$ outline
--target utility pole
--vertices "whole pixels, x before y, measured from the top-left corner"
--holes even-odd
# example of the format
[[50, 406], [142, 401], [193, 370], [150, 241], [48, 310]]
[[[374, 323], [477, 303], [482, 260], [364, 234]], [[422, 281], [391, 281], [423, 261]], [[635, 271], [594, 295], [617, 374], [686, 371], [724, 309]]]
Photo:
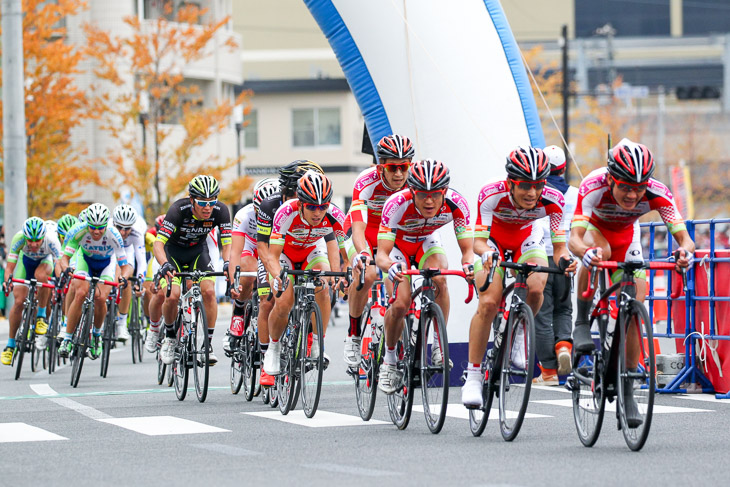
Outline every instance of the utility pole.
[[2, 0], [2, 80], [3, 121], [4, 133], [3, 139], [4, 159], [4, 228], [7, 243], [11, 240], [13, 235], [22, 228], [22, 224], [27, 217], [27, 174], [25, 117], [24, 68], [22, 28], [22, 7], [21, 0]]
[[[562, 49], [562, 70], [563, 74], [562, 81], [562, 97], [563, 123], [564, 151], [569, 161], [570, 159], [570, 154], [568, 150], [569, 142], [569, 85], [570, 81], [568, 61], [568, 44], [567, 25], [563, 24], [561, 32], [561, 37], [560, 41]], [[570, 173], [570, 163], [567, 163], [565, 171], [565, 180], [569, 183]]]

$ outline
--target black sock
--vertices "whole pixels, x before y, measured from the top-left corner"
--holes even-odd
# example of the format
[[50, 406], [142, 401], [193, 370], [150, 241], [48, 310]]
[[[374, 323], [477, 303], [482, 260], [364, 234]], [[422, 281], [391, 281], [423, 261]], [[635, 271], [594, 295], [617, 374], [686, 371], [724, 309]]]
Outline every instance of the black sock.
[[208, 328], [208, 332], [209, 342], [212, 340], [214, 333], [215, 328]]
[[169, 325], [165, 323], [165, 336], [168, 338], [175, 338], [175, 334], [174, 323]]
[[234, 300], [233, 316], [242, 316], [244, 315], [245, 305], [246, 303], [238, 300]]
[[361, 332], [360, 322], [362, 317], [358, 316], [359, 317], [354, 317], [351, 315], [349, 316], [350, 320], [350, 325], [349, 332], [348, 336], [360, 336]]
[[260, 343], [261, 352], [265, 354], [269, 347], [269, 343]]
[[589, 314], [591, 309], [593, 305], [593, 301], [584, 301], [578, 298], [577, 303], [577, 309], [576, 326], [583, 325], [587, 325], [589, 322]]

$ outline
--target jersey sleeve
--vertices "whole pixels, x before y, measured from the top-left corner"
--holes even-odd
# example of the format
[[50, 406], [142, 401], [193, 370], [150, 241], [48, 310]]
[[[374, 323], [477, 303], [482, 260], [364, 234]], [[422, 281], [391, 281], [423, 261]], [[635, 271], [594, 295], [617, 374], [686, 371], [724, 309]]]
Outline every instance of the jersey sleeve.
[[269, 197], [262, 202], [257, 213], [256, 220], [257, 218], [257, 241], [262, 242], [269, 243], [273, 227], [273, 222], [275, 213], [273, 197]]
[[397, 229], [397, 220], [401, 202], [400, 193], [396, 193], [387, 199], [383, 207], [381, 222], [378, 233], [377, 240], [391, 241], [395, 241]]
[[361, 173], [358, 177], [354, 186], [351, 206], [350, 211], [352, 221], [367, 222], [367, 214], [368, 210], [367, 203], [367, 199], [372, 197], [373, 187], [380, 179], [379, 175], [376, 168], [371, 168]]
[[146, 261], [145, 236], [137, 234], [137, 238], [133, 242], [135, 256], [135, 260], [138, 274], [146, 275], [147, 264]]
[[339, 248], [344, 249], [345, 247], [346, 234], [344, 230], [344, 226], [345, 214], [336, 206], [331, 204], [328, 210], [328, 217], [331, 223], [333, 231], [332, 233], [335, 237]]
[[121, 267], [130, 264], [127, 260], [123, 240], [116, 228], [110, 228], [110, 238], [114, 250], [114, 254], [117, 259], [117, 264]]
[[157, 233], [156, 241], [161, 241], [164, 245], [170, 239], [177, 229], [181, 222], [181, 213], [178, 205], [173, 204], [168, 210], [162, 223]]
[[574, 215], [572, 221], [572, 226], [586, 228], [587, 229], [595, 208], [599, 202], [602, 194], [594, 178], [587, 178], [580, 184], [579, 192]]
[[222, 246], [231, 245], [231, 221], [230, 212], [227, 206], [223, 203], [219, 203], [220, 209], [216, 223], [219, 229], [220, 233], [220, 241]]
[[10, 251], [7, 259], [8, 263], [16, 263], [18, 259], [19, 254], [25, 246], [25, 238], [22, 232], [17, 232], [14, 236], [11, 242], [10, 247]]
[[484, 186], [481, 190], [478, 197], [477, 216], [475, 226], [474, 237], [479, 238], [488, 239], [491, 232], [491, 228], [493, 220], [493, 213], [500, 198], [499, 194], [501, 190], [499, 185], [504, 183], [494, 183]]
[[62, 247], [56, 232], [52, 232], [50, 235], [46, 234], [46, 240], [50, 254], [52, 255], [54, 259], [60, 259], [62, 252]]
[[291, 205], [283, 204], [276, 212], [273, 219], [269, 243], [272, 245], [284, 246], [286, 235], [296, 214], [291, 208]]
[[81, 238], [84, 236], [87, 230], [87, 227], [85, 223], [80, 224], [75, 226], [70, 230], [65, 239], [65, 244], [64, 255], [71, 257], [78, 250]]
[[467, 200], [458, 192], [451, 190], [449, 192], [451, 201], [453, 202], [454, 207], [452, 211], [453, 213], [453, 221], [454, 229], [457, 240], [473, 238], [473, 233], [470, 224], [470, 213]]
[[649, 182], [649, 186], [647, 193], [651, 192], [652, 196], [650, 200], [650, 207], [658, 212], [671, 234], [673, 235], [680, 231], [686, 230], [686, 225], [679, 211], [672, 193], [665, 185], [655, 180], [651, 179]]

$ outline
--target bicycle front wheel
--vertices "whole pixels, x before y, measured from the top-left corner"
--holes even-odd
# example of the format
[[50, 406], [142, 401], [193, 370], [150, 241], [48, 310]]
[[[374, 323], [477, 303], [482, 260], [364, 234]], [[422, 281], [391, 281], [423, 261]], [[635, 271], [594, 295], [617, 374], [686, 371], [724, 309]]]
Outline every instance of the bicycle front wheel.
[[194, 356], [193, 365], [193, 371], [196, 394], [198, 399], [202, 404], [206, 399], [208, 390], [209, 368], [209, 357], [210, 349], [209, 345], [208, 324], [204, 306], [200, 303], [196, 303], [194, 310], [194, 320], [193, 333], [191, 342], [193, 346], [192, 352]]
[[115, 316], [110, 313], [115, 309], [111, 306], [110, 311], [105, 320], [102, 339], [102, 345], [101, 368], [100, 373], [101, 377], [106, 378], [107, 376], [110, 358], [110, 354], [114, 343], [114, 338]]
[[258, 337], [255, 328], [251, 323], [252, 317], [253, 307], [249, 300], [247, 303], [244, 314], [245, 332], [241, 340], [242, 346], [242, 381], [244, 385], [244, 393], [246, 401], [251, 401], [256, 394], [257, 389], [256, 384], [257, 374], [256, 361], [258, 345]]
[[[316, 302], [311, 302], [311, 309], [300, 315], [301, 321], [300, 360], [301, 375], [300, 379], [302, 404], [305, 415], [310, 418], [316, 413], [321, 392], [322, 379], [324, 367], [323, 354], [324, 356], [323, 328], [320, 310]], [[316, 342], [312, 339], [313, 335], [319, 337]]]
[[[280, 357], [281, 363], [281, 373], [276, 378], [276, 389], [278, 406], [282, 415], [287, 415], [290, 410], [294, 407], [298, 399], [299, 391], [299, 387], [297, 375], [297, 365], [296, 354], [298, 343], [298, 339], [300, 335], [297, 331], [293, 331], [291, 335], [282, 344], [282, 352]], [[274, 408], [274, 401], [273, 396], [271, 402]]]
[[62, 312], [60, 302], [53, 305], [51, 313], [51, 320], [49, 326], [47, 342], [48, 356], [48, 370], [49, 374], [53, 374], [57, 365], [57, 359], [58, 344], [57, 339], [60, 329], [61, 314]]
[[133, 295], [130, 306], [130, 310], [128, 328], [130, 336], [132, 359], [133, 365], [138, 362], [142, 363], [142, 345], [140, 323], [138, 298]]
[[[411, 330], [413, 325], [413, 321], [412, 317], [407, 316], [406, 321], [401, 340], [396, 347], [396, 353], [399, 358], [397, 365], [402, 377], [401, 383], [393, 394], [387, 396], [388, 409], [392, 421], [398, 429], [403, 430], [408, 426], [412, 410], [414, 396], [413, 389], [413, 380], [414, 364], [416, 357], [418, 343], [413, 343], [411, 339]], [[418, 338], [414, 341], [418, 342]]]
[[[445, 421], [448, 404], [450, 368], [449, 351], [445, 319], [441, 308], [435, 303], [431, 303], [427, 313], [421, 313], [421, 360], [420, 375], [424, 414], [428, 428], [434, 434], [439, 433]], [[432, 344], [431, 349], [429, 354], [429, 344]]]
[[27, 345], [29, 340], [30, 328], [29, 310], [24, 307], [21, 323], [21, 325], [16, 333], [16, 352], [14, 357], [15, 367], [15, 380], [19, 380]]
[[174, 361], [171, 367], [176, 396], [180, 402], [185, 399], [187, 392], [189, 377], [188, 363], [191, 359], [188, 353], [188, 347], [187, 340], [193, 336], [186, 336], [185, 326], [182, 322], [180, 315], [178, 313], [178, 318], [177, 327], [178, 331], [177, 336], [177, 342]]
[[368, 421], [372, 416], [374, 409], [377, 389], [378, 365], [379, 361], [378, 352], [380, 345], [379, 341], [375, 339], [373, 332], [373, 325], [370, 320], [370, 306], [366, 306], [361, 318], [361, 332], [360, 336], [361, 356], [359, 365], [354, 368], [353, 373], [355, 380], [355, 384], [356, 400], [359, 414], [364, 421]]
[[503, 353], [499, 393], [499, 403], [500, 431], [505, 441], [511, 441], [515, 439], [519, 432], [527, 409], [535, 364], [535, 335], [534, 318], [531, 310], [526, 304], [521, 303], [518, 308], [510, 313], [507, 329], [502, 341]]
[[93, 307], [87, 307], [82, 313], [82, 317], [75, 330], [73, 340], [73, 351], [72, 360], [73, 364], [70, 385], [75, 388], [77, 387], [89, 343], [92, 324], [94, 318], [93, 311]]
[[[639, 451], [644, 445], [648, 437], [651, 424], [656, 383], [656, 369], [652, 328], [652, 324], [644, 305], [636, 300], [631, 300], [623, 317], [620, 338], [619, 357], [617, 367], [617, 409], [620, 425], [625, 440], [631, 451]], [[639, 352], [637, 362], [630, 356], [628, 346], [633, 341]]]
[[[587, 447], [592, 447], [599, 437], [604, 417], [606, 398], [606, 385], [604, 379], [604, 365], [603, 357], [598, 354], [603, 354], [602, 350], [597, 350], [593, 355], [580, 358], [578, 364], [569, 380], [571, 383], [573, 416], [579, 438], [582, 444]], [[608, 319], [606, 314], [591, 318], [591, 328], [597, 320]]]

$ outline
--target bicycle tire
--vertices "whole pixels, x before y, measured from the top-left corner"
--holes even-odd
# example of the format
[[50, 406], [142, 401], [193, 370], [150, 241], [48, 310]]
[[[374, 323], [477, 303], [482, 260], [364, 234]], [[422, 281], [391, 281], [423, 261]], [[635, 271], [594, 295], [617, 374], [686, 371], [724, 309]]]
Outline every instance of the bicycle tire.
[[255, 364], [256, 360], [258, 340], [257, 334], [251, 322], [252, 319], [253, 307], [249, 299], [244, 309], [244, 314], [245, 332], [241, 340], [242, 348], [242, 381], [244, 385], [244, 396], [246, 401], [250, 402], [256, 394], [257, 368]]
[[[534, 317], [530, 308], [524, 303], [520, 303], [519, 307], [514, 311], [510, 313], [507, 329], [502, 341], [503, 348], [499, 395], [499, 408], [500, 430], [504, 441], [513, 441], [519, 433], [527, 409], [535, 364], [535, 334]], [[523, 332], [522, 353], [518, 354], [525, 363], [525, 368], [513, 366], [512, 354], [512, 346], [519, 338], [518, 333], [521, 328]], [[516, 411], [516, 417], [511, 416]]]
[[21, 323], [16, 333], [16, 352], [14, 356], [15, 374], [15, 380], [19, 379], [21, 372], [28, 339], [28, 335], [30, 331], [30, 326], [28, 317], [29, 313], [28, 309], [24, 307]]
[[[445, 318], [441, 309], [436, 302], [431, 302], [426, 313], [421, 313], [421, 327], [420, 367], [421, 387], [424, 415], [429, 430], [434, 434], [438, 434], [444, 425], [448, 404], [450, 371], [449, 360], [449, 349]], [[429, 353], [429, 335], [432, 331], [434, 335], [434, 339], [438, 341], [442, 354], [441, 365], [434, 363], [432, 353]]]
[[209, 343], [208, 324], [204, 306], [200, 303], [196, 303], [194, 307], [194, 314], [193, 339], [189, 340], [194, 349], [193, 372], [196, 395], [199, 402], [205, 402], [208, 393], [209, 371], [210, 364], [209, 361]]
[[186, 336], [186, 332], [182, 318], [181, 312], [179, 309], [176, 322], [177, 336], [177, 342], [174, 360], [172, 364], [173, 383], [175, 388], [176, 396], [179, 401], [183, 401], [187, 395], [187, 391], [189, 378], [189, 370], [188, 363], [190, 359], [188, 355], [187, 343], [189, 336]]
[[92, 323], [94, 317], [93, 312], [93, 304], [83, 309], [81, 318], [74, 332], [73, 340], [72, 371], [70, 384], [73, 388], [77, 387], [88, 347], [90, 331]]
[[141, 355], [139, 352], [141, 344], [139, 340], [140, 332], [140, 328], [137, 304], [137, 298], [132, 290], [133, 295], [130, 304], [128, 323], [128, 329], [130, 336], [132, 360], [132, 363], [135, 364], [142, 361]]
[[172, 366], [172, 365], [168, 366], [167, 367], [167, 371], [166, 376], [167, 382], [166, 380], [167, 386], [168, 388], [173, 387], [174, 383], [174, 372]]
[[[319, 307], [316, 302], [310, 302], [311, 310], [300, 314], [302, 321], [300, 327], [301, 331], [300, 366], [300, 380], [302, 405], [305, 414], [309, 419], [316, 414], [321, 393], [322, 381], [324, 366], [324, 347], [322, 318]], [[315, 334], [319, 337], [316, 349], [314, 342], [309, 342], [310, 334]]]
[[415, 355], [419, 343], [415, 344], [411, 343], [411, 330], [413, 321], [412, 317], [407, 316], [401, 340], [396, 347], [396, 352], [399, 356], [403, 355], [403, 359], [399, 361], [398, 367], [403, 371], [402, 385], [397, 389], [395, 393], [387, 396], [388, 407], [391, 420], [398, 429], [402, 430], [406, 429], [409, 423], [412, 410], [414, 394], [413, 393], [413, 365], [416, 359]]
[[166, 373], [167, 365], [163, 363], [159, 356], [159, 350], [157, 353], [157, 381], [158, 385], [162, 385], [166, 377]]
[[281, 367], [281, 372], [276, 378], [276, 388], [278, 404], [280, 411], [283, 415], [287, 415], [294, 407], [297, 401], [299, 392], [299, 387], [296, 372], [296, 354], [299, 341], [299, 330], [289, 324], [291, 333], [282, 340], [282, 355], [280, 355]]
[[[579, 362], [577, 367], [586, 378], [592, 378], [591, 383], [583, 382], [573, 374], [571, 382], [573, 415], [577, 433], [582, 444], [587, 447], [592, 447], [596, 442], [601, 432], [605, 411], [605, 407], [607, 395], [605, 389], [603, 358], [597, 355], [604, 352], [598, 349], [591, 358], [585, 357]], [[607, 314], [591, 317], [591, 327], [600, 319], [607, 318]]]
[[378, 349], [380, 342], [373, 342], [373, 327], [370, 317], [371, 307], [369, 303], [365, 308], [361, 317], [361, 331], [360, 335], [361, 351], [361, 357], [360, 362], [353, 374], [355, 381], [356, 402], [359, 413], [363, 421], [369, 421], [373, 413], [376, 400], [378, 368]]
[[[482, 366], [482, 387], [483, 407], [469, 410], [469, 419], [470, 429], [474, 437], [478, 437], [482, 435], [488, 422], [495, 393], [498, 387], [497, 380], [500, 375], [500, 368], [497, 364], [501, 364], [502, 358], [500, 353], [502, 347], [494, 347], [488, 351]], [[497, 313], [492, 324], [492, 330], [495, 337], [501, 327], [502, 313]]]
[[[656, 368], [652, 328], [652, 324], [644, 305], [633, 298], [626, 307], [628, 313], [624, 316], [620, 333], [619, 354], [617, 369], [617, 408], [621, 429], [625, 440], [631, 451], [639, 451], [644, 446], [650, 430], [653, 413], [653, 407], [656, 385]], [[641, 356], [639, 365], [643, 364], [641, 369], [637, 368], [635, 373], [629, 370], [626, 364], [627, 350], [627, 337], [632, 331], [629, 327], [634, 318], [640, 320], [638, 329], [631, 326], [639, 336]], [[633, 387], [631, 393], [637, 403], [638, 409], [642, 417], [642, 421], [640, 425], [632, 427], [628, 423], [626, 411], [627, 386]], [[646, 344], [642, 336], [646, 334]]]
[[105, 318], [105, 322], [103, 326], [102, 345], [100, 376], [106, 379], [108, 371], [111, 351], [114, 340], [114, 327], [116, 323], [115, 317], [111, 314], [114, 310], [114, 306], [111, 306]]
[[60, 329], [59, 325], [60, 321], [61, 307], [59, 303], [57, 303], [52, 306], [51, 315], [51, 320], [48, 333], [49, 335], [47, 340], [48, 356], [48, 369], [49, 375], [54, 373], [57, 365], [58, 345], [57, 340]]

